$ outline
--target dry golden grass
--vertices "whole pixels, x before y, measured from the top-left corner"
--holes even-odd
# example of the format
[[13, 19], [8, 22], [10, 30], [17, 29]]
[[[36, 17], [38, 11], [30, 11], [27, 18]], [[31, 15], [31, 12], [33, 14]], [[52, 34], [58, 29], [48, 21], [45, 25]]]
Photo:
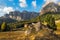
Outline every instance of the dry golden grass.
[[0, 32], [0, 40], [23, 40], [25, 37], [25, 35], [23, 31], [15, 31], [13, 32]]
[[58, 35], [60, 35], [60, 20], [58, 20], [57, 22], [56, 20], [57, 30], [54, 32]]

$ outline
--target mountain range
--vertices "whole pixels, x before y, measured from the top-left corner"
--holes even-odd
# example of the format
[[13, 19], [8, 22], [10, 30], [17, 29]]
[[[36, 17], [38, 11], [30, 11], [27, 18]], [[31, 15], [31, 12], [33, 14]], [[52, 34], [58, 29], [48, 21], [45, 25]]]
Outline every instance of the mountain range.
[[20, 21], [29, 20], [33, 18], [37, 18], [35, 17], [39, 16], [39, 13], [35, 12], [31, 12], [25, 11], [22, 12], [18, 11], [11, 11], [13, 12], [9, 12], [9, 14], [5, 14], [4, 16], [5, 18], [9, 18]]

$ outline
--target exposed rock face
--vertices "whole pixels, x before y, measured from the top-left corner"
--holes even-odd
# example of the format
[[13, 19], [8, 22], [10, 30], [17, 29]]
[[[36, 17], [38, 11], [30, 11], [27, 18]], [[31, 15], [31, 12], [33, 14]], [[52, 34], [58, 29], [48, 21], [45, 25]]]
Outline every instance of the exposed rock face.
[[[52, 32], [53, 30], [48, 28], [48, 27], [44, 25], [39, 22], [35, 23], [29, 24], [25, 24], [25, 27], [28, 27], [28, 30], [25, 31], [26, 37], [27, 35], [26, 40], [59, 40], [60, 38], [58, 35], [54, 34], [54, 32]], [[33, 30], [34, 29], [36, 30]]]
[[60, 6], [60, 2], [58, 2], [59, 7]]
[[59, 5], [52, 2], [49, 3], [42, 8], [44, 9], [42, 9], [40, 14], [42, 15], [43, 14], [47, 12], [60, 12], [60, 6]]
[[32, 23], [33, 27], [37, 30], [35, 31], [39, 31], [41, 26], [41, 23], [39, 22], [35, 23]]
[[10, 14], [5, 14], [5, 17], [14, 19], [19, 21], [26, 20], [30, 20], [31, 18], [35, 18], [40, 15], [39, 14], [39, 13], [34, 12], [22, 11], [24, 12], [14, 11], [12, 12], [8, 13]]
[[38, 32], [40, 30], [41, 24], [42, 23], [38, 22], [37, 23], [25, 24], [24, 27], [27, 28], [28, 28], [25, 32], [26, 36], [27, 35], [34, 31], [35, 33], [35, 31]]

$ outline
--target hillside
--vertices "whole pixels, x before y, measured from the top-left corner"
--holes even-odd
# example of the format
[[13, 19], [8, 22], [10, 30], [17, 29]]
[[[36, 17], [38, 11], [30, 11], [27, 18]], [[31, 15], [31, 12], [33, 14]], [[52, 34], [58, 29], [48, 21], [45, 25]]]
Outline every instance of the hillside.
[[54, 20], [59, 20], [60, 18], [60, 12], [49, 12], [40, 16], [42, 20], [46, 18], [47, 15], [51, 15], [56, 19]]

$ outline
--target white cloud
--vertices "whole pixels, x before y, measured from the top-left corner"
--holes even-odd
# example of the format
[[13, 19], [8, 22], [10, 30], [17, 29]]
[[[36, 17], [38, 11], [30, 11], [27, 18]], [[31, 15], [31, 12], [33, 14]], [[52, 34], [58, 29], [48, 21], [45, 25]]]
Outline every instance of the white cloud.
[[23, 8], [27, 7], [27, 5], [26, 0], [19, 0], [20, 4], [19, 2], [20, 7], [24, 7]]
[[12, 11], [13, 11], [15, 10], [11, 7], [0, 7], [0, 16], [4, 16], [3, 15]]
[[18, 0], [21, 2], [26, 3], [26, 0]]
[[19, 3], [20, 7], [24, 7], [24, 8], [28, 6], [24, 3], [20, 3], [20, 5]]
[[12, 11], [13, 11], [15, 10], [11, 7], [4, 7], [3, 11], [4, 13], [8, 13]]
[[31, 2], [33, 3], [32, 4], [35, 9], [36, 7], [36, 0]]
[[0, 10], [0, 15], [3, 13], [3, 9], [1, 7]]

